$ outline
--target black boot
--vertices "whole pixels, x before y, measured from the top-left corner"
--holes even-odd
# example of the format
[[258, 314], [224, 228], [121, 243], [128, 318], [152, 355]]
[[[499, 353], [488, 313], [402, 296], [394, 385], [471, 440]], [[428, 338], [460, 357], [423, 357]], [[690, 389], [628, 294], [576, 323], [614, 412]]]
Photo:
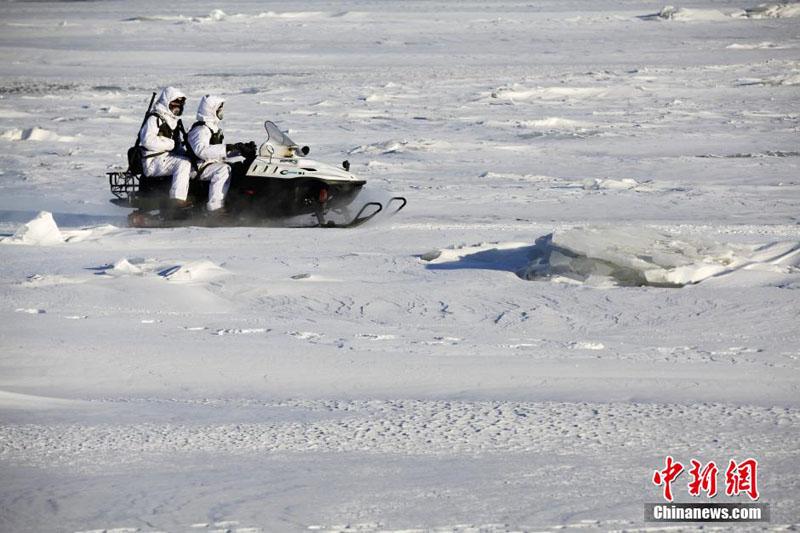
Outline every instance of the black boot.
[[161, 211], [165, 219], [174, 220], [180, 220], [187, 219], [191, 216], [192, 204], [186, 200], [174, 199], [169, 199], [168, 206]]
[[228, 214], [224, 207], [214, 210], [210, 211], [206, 211], [205, 218], [207, 225], [212, 226], [220, 226], [229, 224], [229, 219]]

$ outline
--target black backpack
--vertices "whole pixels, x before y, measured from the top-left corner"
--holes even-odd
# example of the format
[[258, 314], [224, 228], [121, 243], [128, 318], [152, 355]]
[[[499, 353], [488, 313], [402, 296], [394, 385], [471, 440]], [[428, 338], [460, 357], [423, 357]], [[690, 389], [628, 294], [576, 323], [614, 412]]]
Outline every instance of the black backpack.
[[136, 143], [133, 147], [128, 149], [127, 155], [128, 159], [128, 168], [127, 172], [137, 174], [143, 174], [143, 164], [141, 151], [139, 146], [139, 142], [138, 137]]

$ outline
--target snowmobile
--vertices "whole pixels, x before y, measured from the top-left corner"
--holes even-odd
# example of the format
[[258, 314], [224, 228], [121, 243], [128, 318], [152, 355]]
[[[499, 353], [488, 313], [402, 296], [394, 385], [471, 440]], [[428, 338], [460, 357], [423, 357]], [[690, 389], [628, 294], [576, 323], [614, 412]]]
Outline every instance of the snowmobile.
[[148, 177], [131, 171], [107, 173], [114, 204], [137, 209], [128, 216], [129, 225], [136, 227], [166, 227], [192, 225], [230, 226], [272, 225], [275, 220], [312, 214], [312, 223], [292, 227], [323, 227], [352, 228], [366, 223], [381, 212], [395, 214], [405, 207], [407, 202], [404, 197], [394, 196], [383, 202], [373, 200], [352, 207], [366, 182], [349, 172], [349, 161], [343, 161], [341, 168], [307, 158], [309, 147], [297, 145], [271, 121], [265, 121], [266, 138], [258, 147], [253, 156], [231, 162], [232, 172], [230, 188], [226, 197], [224, 217], [204, 217], [204, 207], [208, 192], [208, 181], [191, 179], [188, 199], [193, 205], [178, 216], [166, 216], [171, 176]]

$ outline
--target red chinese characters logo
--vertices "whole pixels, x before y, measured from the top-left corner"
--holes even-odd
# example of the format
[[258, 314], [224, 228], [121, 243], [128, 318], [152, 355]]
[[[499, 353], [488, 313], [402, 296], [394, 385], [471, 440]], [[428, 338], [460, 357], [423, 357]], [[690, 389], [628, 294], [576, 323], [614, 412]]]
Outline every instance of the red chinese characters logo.
[[[737, 496], [744, 493], [752, 500], [757, 500], [759, 496], [757, 485], [757, 460], [749, 458], [737, 463], [734, 459], [731, 459], [725, 473], [725, 495], [730, 496]], [[711, 461], [705, 465], [696, 459], [691, 459], [691, 467], [688, 471], [690, 478], [688, 485], [688, 495], [699, 497], [703, 492], [709, 498], [714, 498], [717, 494], [717, 478], [719, 470], [715, 462]], [[673, 499], [672, 482], [676, 480], [684, 470], [684, 465], [674, 460], [672, 456], [666, 456], [665, 469], [654, 471], [652, 481], [655, 485], [663, 487], [663, 498], [671, 503]]]
[[716, 465], [713, 461], [709, 462], [706, 466], [701, 469], [702, 465], [699, 461], [692, 459], [691, 463], [693, 467], [688, 473], [693, 477], [689, 484], [689, 494], [693, 496], [699, 496], [701, 491], [705, 492], [709, 498], [713, 498], [717, 493], [717, 477], [718, 469]]
[[751, 500], [757, 500], [759, 496], [757, 485], [757, 460], [749, 458], [737, 464], [734, 460], [731, 460], [725, 474], [726, 478], [726, 494], [729, 496], [736, 496], [743, 492], [749, 496]]
[[673, 500], [671, 486], [672, 481], [676, 479], [683, 470], [683, 466], [680, 462], [675, 462], [671, 456], [667, 456], [665, 469], [660, 471], [655, 471], [652, 479], [653, 483], [660, 486], [664, 485], [663, 495], [666, 500], [672, 502]]

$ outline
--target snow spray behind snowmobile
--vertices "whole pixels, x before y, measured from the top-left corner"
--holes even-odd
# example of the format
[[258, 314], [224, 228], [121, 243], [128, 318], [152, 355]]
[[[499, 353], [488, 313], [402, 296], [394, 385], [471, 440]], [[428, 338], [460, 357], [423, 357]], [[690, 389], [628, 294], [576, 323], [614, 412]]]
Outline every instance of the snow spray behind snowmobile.
[[297, 145], [271, 121], [264, 121], [267, 136], [252, 157], [230, 163], [232, 168], [231, 184], [225, 202], [226, 215], [223, 219], [203, 217], [203, 198], [207, 198], [208, 182], [196, 179], [190, 180], [189, 199], [194, 205], [183, 217], [169, 218], [162, 215], [167, 206], [171, 176], [147, 177], [130, 169], [124, 172], [107, 172], [114, 204], [137, 209], [127, 217], [130, 225], [136, 227], [166, 227], [188, 225], [267, 225], [271, 220], [302, 215], [313, 215], [312, 223], [298, 227], [331, 227], [348, 228], [358, 226], [372, 219], [381, 212], [397, 213], [408, 203], [404, 197], [394, 196], [383, 202], [374, 200], [356, 204], [357, 196], [366, 182], [349, 172], [350, 165], [347, 160], [337, 167], [308, 158], [309, 147]]

